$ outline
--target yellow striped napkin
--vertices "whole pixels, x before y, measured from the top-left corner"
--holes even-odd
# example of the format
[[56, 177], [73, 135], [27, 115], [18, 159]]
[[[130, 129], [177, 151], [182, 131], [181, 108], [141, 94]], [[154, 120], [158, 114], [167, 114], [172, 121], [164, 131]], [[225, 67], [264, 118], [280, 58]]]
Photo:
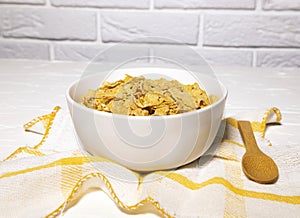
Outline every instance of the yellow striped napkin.
[[[69, 114], [56, 106], [52, 113], [37, 118], [25, 125], [25, 130], [30, 130], [42, 123], [44, 127], [44, 133], [40, 142], [32, 147], [21, 147], [9, 156], [0, 162], [0, 217], [54, 217], [59, 215], [87, 192], [89, 187], [99, 187], [110, 196], [117, 206], [129, 212], [138, 213], [140, 209], [147, 210], [156, 209], [162, 216], [169, 217], [286, 217], [300, 217], [300, 163], [299, 158], [300, 148], [292, 148], [285, 146], [269, 146], [270, 142], [264, 138], [267, 123], [280, 121], [281, 117], [279, 110], [274, 108], [264, 111], [254, 111], [225, 119], [221, 126], [225, 128], [225, 133], [216, 137], [222, 140], [217, 140], [205, 155], [188, 165], [172, 170], [155, 172], [141, 175], [103, 158], [89, 156], [78, 148]], [[241, 170], [240, 163], [242, 155], [245, 151], [241, 137], [237, 128], [237, 119], [246, 119], [251, 121], [260, 148], [275, 160], [279, 168], [280, 176], [276, 184], [266, 185], [258, 184], [247, 179]], [[91, 202], [96, 206], [102, 202]]]

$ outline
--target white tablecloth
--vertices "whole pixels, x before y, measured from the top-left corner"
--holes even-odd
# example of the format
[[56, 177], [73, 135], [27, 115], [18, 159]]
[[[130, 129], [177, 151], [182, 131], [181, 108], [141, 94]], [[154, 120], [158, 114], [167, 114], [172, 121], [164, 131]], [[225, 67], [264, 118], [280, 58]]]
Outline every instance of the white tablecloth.
[[[0, 158], [2, 159], [14, 151], [16, 148], [25, 143], [31, 145], [34, 140], [39, 140], [40, 138], [33, 134], [24, 132], [23, 125], [35, 117], [49, 112], [55, 105], [59, 105], [63, 108], [67, 110], [65, 99], [65, 90], [70, 83], [79, 78], [87, 63], [55, 62], [27, 61], [13, 60], [0, 60], [0, 95], [1, 99], [0, 108]], [[266, 108], [275, 106], [279, 108], [283, 115], [282, 126], [273, 126], [266, 133], [266, 137], [271, 140], [273, 146], [287, 145], [292, 147], [299, 146], [300, 138], [300, 98], [296, 95], [300, 94], [300, 69], [273, 69], [230, 67], [214, 67], [217, 77], [227, 86], [229, 93], [228, 100], [226, 106], [226, 116], [242, 111], [248, 111], [253, 109]], [[133, 217], [119, 210], [109, 198], [102, 191], [94, 191], [84, 196], [75, 207], [73, 207], [66, 212], [64, 217]], [[141, 215], [134, 215], [134, 217], [158, 217], [154, 214], [143, 214]], [[98, 202], [97, 207], [89, 202]]]

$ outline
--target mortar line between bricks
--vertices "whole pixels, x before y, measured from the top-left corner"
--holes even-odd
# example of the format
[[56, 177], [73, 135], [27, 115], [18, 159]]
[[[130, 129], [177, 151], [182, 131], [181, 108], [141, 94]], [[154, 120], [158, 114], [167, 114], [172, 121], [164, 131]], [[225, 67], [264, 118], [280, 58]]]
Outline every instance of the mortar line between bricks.
[[10, 7], [27, 6], [36, 7], [36, 6], [40, 7], [44, 7], [45, 9], [46, 3], [36, 3], [28, 2], [30, 3], [20, 2], [13, 2], [11, 3], [7, 2], [3, 3], [5, 2], [0, 2], [0, 6]]
[[50, 61], [54, 61], [55, 59], [54, 45], [51, 43], [49, 43], [49, 57]]
[[203, 47], [204, 35], [204, 15], [202, 14], [200, 14], [199, 17], [198, 33], [198, 43], [197, 47], [201, 48]]
[[104, 12], [144, 12], [147, 10], [151, 13], [162, 13], [164, 12], [190, 14], [193, 13], [201, 13], [208, 14], [213, 13], [213, 15], [229, 14], [230, 15], [254, 15], [271, 16], [282, 15], [295, 16], [299, 16], [300, 8], [299, 10], [295, 9], [295, 10], [290, 9], [284, 10], [264, 10], [258, 11], [254, 9], [229, 9], [219, 8], [185, 9], [169, 9], [165, 8], [163, 9], [155, 8], [149, 11], [149, 8], [140, 8], [142, 9], [134, 8], [119, 8], [99, 7], [69, 6], [56, 6], [50, 4], [47, 8], [47, 5], [33, 4], [18, 4], [0, 3], [0, 7], [18, 8], [39, 9], [63, 9], [70, 10], [87, 11], [91, 11], [96, 12], [100, 10]]
[[156, 13], [157, 12], [171, 12], [186, 13], [190, 13], [194, 12], [207, 14], [218, 15], [226, 14], [233, 15], [270, 15], [268, 16], [275, 15], [289, 15], [294, 16], [298, 15], [299, 16], [300, 9], [296, 9], [292, 10], [293, 9], [281, 10], [262, 10], [258, 11], [254, 9], [227, 9], [219, 8], [221, 9], [216, 8], [196, 9], [161, 9], [155, 8]]
[[[229, 48], [225, 47], [227, 48], [221, 47], [213, 47], [201, 46], [203, 47], [199, 47], [199, 49], [203, 49], [213, 51], [223, 50], [226, 51], [253, 51], [253, 48], [246, 48], [248, 47], [242, 48], [237, 48], [227, 47]], [[296, 48], [295, 50], [297, 50]], [[197, 47], [196, 48], [197, 50]]]
[[31, 40], [43, 42], [61, 42], [96, 42], [96, 40], [92, 39], [76, 39], [62, 38], [58, 39], [52, 38], [43, 38], [27, 36], [25, 37], [15, 37], [11, 36], [9, 37], [5, 37], [2, 39], [6, 39], [23, 40]]
[[[97, 41], [91, 41], [69, 40], [55, 40], [47, 39], [27, 38], [1, 38], [1, 35], [0, 37], [0, 43], [10, 42], [11, 43], [41, 43], [41, 44], [45, 43], [49, 43], [53, 42], [58, 45], [91, 45], [110, 46], [115, 45], [120, 42], [108, 42], [99, 44]], [[195, 49], [221, 50], [223, 49], [225, 50], [232, 51], [236, 50], [251, 51], [255, 50], [258, 51], [289, 51], [300, 52], [298, 47], [267, 47], [263, 46], [259, 47], [243, 46], [238, 47], [232, 46], [212, 46], [204, 45], [201, 47], [195, 46], [197, 45], [191, 45], [189, 44], [187, 45]], [[127, 44], [138, 45], [157, 44], [162, 45], [181, 45], [183, 46], [185, 44], [177, 44], [155, 43], [148, 43], [143, 42], [139, 43], [129, 43]]]
[[134, 12], [144, 12], [147, 10], [149, 10], [149, 8], [121, 8], [105, 7], [101, 7], [81, 6], [56, 6], [49, 3], [49, 7], [47, 7], [47, 4], [29, 4], [31, 3], [26, 4], [14, 3], [15, 4], [9, 3], [0, 3], [0, 7], [15, 8], [42, 9], [48, 9], [50, 8], [56, 10], [62, 9], [71, 10], [90, 11], [97, 11], [102, 10], [100, 11], [117, 12], [123, 11]]
[[219, 48], [226, 49], [224, 48], [239, 49], [244, 49], [248, 48], [249, 49], [298, 49], [299, 51], [300, 45], [290, 46], [278, 46], [274, 45], [270, 46], [250, 46], [252, 45], [246, 46], [235, 46], [227, 45], [229, 46], [223, 45], [205, 45], [204, 43], [203, 47], [206, 48]]
[[65, 9], [72, 9], [89, 10], [93, 10], [110, 11], [117, 11], [117, 12], [121, 11], [144, 12], [150, 9], [148, 8], [126, 8], [104, 7], [100, 7], [94, 6], [96, 7], [88, 6], [57, 6], [53, 5], [52, 4], [53, 8], [60, 9], [58, 8]]
[[149, 3], [149, 10], [152, 11], [155, 9], [154, 6], [154, 0], [150, 0]]
[[201, 8], [155, 8], [155, 10], [160, 11], [232, 11], [230, 12], [237, 11], [241, 11], [245, 12], [249, 11], [253, 11], [256, 9], [254, 8], [222, 8], [210, 7], [204, 8], [205, 7]]
[[[16, 42], [25, 43], [49, 43], [53, 42], [58, 45], [67, 45], [65, 44], [72, 45], [98, 45], [100, 44], [96, 41], [74, 40], [61, 40], [32, 38], [24, 38], [4, 37], [6, 38], [0, 36], [0, 43], [10, 42], [11, 43], [18, 43]], [[263, 50], [268, 51], [296, 51], [300, 52], [298, 47], [292, 46], [294, 47], [281, 47], [271, 46], [273, 47], [267, 46], [221, 46], [203, 45], [200, 47], [195, 45], [187, 44], [189, 46], [196, 49], [202, 49], [217, 50], [221, 49], [230, 50], [249, 50], [253, 51], [254, 50], [259, 51]], [[170, 45], [185, 45], [183, 44], [178, 44], [156, 43], [150, 43], [142, 42], [140, 43], [127, 43], [129, 44], [138, 45], [149, 44]], [[100, 45], [107, 46], [115, 45], [116, 44], [120, 42], [105, 42], [104, 44], [102, 41]]]
[[51, 8], [51, 5], [50, 0], [46, 0], [45, 3], [44, 7], [45, 5], [45, 8]]
[[254, 50], [252, 52], [252, 67], [256, 67], [257, 63], [257, 52], [258, 51]]
[[102, 31], [100, 30], [102, 30], [101, 17], [101, 13], [99, 12], [97, 12], [96, 17], [96, 31], [97, 35], [96, 42], [101, 43], [102, 43], [102, 34], [101, 36]]
[[[0, 43], [10, 42], [11, 43], [39, 43], [43, 44], [46, 43], [50, 43], [52, 42], [58, 45], [98, 45], [100, 44], [96, 42], [98, 41], [79, 41], [69, 40], [58, 41], [46, 39], [40, 40], [41, 39], [27, 38], [1, 38], [0, 36]], [[101, 45], [114, 45], [117, 43], [101, 43]]]
[[258, 52], [259, 51], [280, 51], [278, 50], [283, 51], [295, 51], [300, 52], [300, 49], [297, 47], [284, 48], [272, 47], [258, 47], [256, 48], [250, 48], [248, 49], [252, 49]]
[[262, 0], [256, 0], [255, 3], [255, 8], [256, 6], [255, 11], [257, 11], [261, 13], [263, 11], [262, 6]]

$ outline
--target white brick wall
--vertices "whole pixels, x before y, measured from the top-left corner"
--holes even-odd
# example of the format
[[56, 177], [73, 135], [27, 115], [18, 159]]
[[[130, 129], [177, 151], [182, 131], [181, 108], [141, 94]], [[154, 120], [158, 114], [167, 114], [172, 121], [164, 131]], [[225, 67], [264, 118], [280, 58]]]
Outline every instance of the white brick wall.
[[263, 0], [263, 9], [270, 10], [300, 10], [300, 1], [298, 0]]
[[0, 3], [6, 3], [21, 4], [45, 4], [46, 2], [46, 0], [0, 0]]
[[[61, 60], [84, 61], [89, 61], [98, 56], [95, 61], [100, 62], [118, 61], [123, 62], [124, 60], [147, 56], [150, 54], [149, 49], [146, 45], [138, 44], [140, 45], [126, 45], [118, 47], [117, 51], [127, 51], [125, 52], [119, 52], [117, 58], [115, 53], [106, 50], [111, 49], [115, 49], [110, 46], [106, 45], [88, 45], [68, 44], [64, 44], [56, 43], [54, 46], [54, 50], [55, 60]], [[110, 55], [114, 55], [113, 57]]]
[[268, 15], [259, 16], [257, 15], [206, 15], [204, 23], [204, 45], [213, 46], [223, 46], [256, 47], [300, 47], [300, 16], [296, 16], [276, 15], [278, 16]]
[[[150, 36], [163, 37], [177, 40], [173, 43], [186, 44], [199, 53], [212, 65], [232, 65], [270, 67], [300, 67], [300, 0], [220, 0], [216, 1], [208, 0], [58, 0], [0, 0], [0, 58], [13, 58], [86, 61], [90, 60], [100, 51], [109, 47], [117, 42], [139, 38], [135, 43], [139, 46], [133, 46], [128, 56], [150, 54], [145, 44], [150, 43], [160, 44], [161, 51], [170, 55], [177, 50], [171, 45], [166, 45], [170, 42], [158, 38], [140, 38]], [[193, 57], [186, 57], [182, 54], [183, 60], [191, 62], [198, 60]], [[126, 58], [120, 56], [120, 60]]]
[[[252, 51], [243, 50], [227, 49], [226, 50], [211, 48], [203, 48], [193, 50], [206, 60], [209, 64], [214, 65], [235, 65], [252, 66]], [[193, 65], [197, 65], [197, 66], [201, 65], [201, 60], [198, 55], [193, 53], [190, 49], [181, 49], [180, 46], [168, 45], [162, 45], [155, 48], [154, 56], [163, 57], [173, 60], [179, 63], [184, 65], [187, 63]]]
[[131, 8], [138, 9], [147, 9], [149, 6], [149, 0], [100, 0], [102, 1], [96, 0], [51, 0], [51, 3], [55, 6], [60, 6], [79, 7], [89, 7], [108, 8], [120, 8], [125, 9], [123, 8], [129, 9], [133, 9]]
[[49, 47], [47, 44], [43, 43], [31, 43], [25, 42], [7, 41], [4, 41], [0, 42], [0, 58], [12, 58], [33, 59], [39, 59], [48, 60], [49, 58]]
[[268, 67], [300, 67], [300, 51], [286, 51], [282, 50], [284, 51], [258, 51], [257, 53], [258, 59], [257, 66]]
[[9, 38], [29, 38], [44, 39], [67, 40], [96, 40], [96, 13], [88, 11], [80, 11], [65, 9], [58, 10], [54, 9], [41, 9], [15, 8], [5, 7], [0, 9], [1, 18], [2, 36]]
[[[199, 15], [195, 14], [170, 13], [152, 12], [147, 13], [141, 12], [104, 12], [101, 17], [102, 23], [101, 22], [102, 30], [102, 38], [104, 42], [118, 42], [126, 40], [132, 40], [136, 38], [150, 36], [158, 36], [173, 39], [178, 42], [193, 45], [197, 45], [198, 37]], [[158, 38], [154, 40], [150, 40], [146, 38], [138, 40], [140, 42], [152, 42], [163, 43], [167, 41]]]
[[210, 0], [155, 0], [154, 3], [155, 8], [163, 9], [164, 8], [174, 8], [195, 9], [209, 8], [216, 9], [226, 9], [224, 8], [231, 9], [254, 9], [255, 7], [255, 0], [218, 0], [214, 1]]

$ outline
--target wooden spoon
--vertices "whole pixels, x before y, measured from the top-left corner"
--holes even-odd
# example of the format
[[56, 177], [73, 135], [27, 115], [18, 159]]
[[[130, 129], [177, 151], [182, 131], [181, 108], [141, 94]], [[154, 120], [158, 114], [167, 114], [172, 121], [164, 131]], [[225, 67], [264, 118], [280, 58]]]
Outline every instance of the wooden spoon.
[[250, 121], [238, 121], [238, 126], [242, 136], [246, 148], [246, 152], [242, 159], [242, 167], [243, 171], [248, 178], [256, 182], [264, 184], [273, 183], [277, 181], [279, 175], [277, 166], [274, 161], [260, 150], [256, 142], [251, 125]]

